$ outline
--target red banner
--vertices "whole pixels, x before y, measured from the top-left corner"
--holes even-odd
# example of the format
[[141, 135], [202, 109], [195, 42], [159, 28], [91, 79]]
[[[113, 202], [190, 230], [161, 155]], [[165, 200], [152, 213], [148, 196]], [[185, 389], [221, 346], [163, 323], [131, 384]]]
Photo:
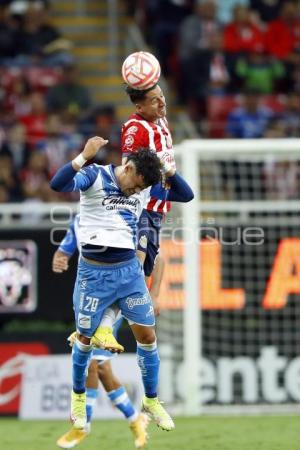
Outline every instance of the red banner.
[[27, 355], [42, 355], [50, 353], [47, 345], [42, 343], [2, 343], [0, 346], [0, 415], [11, 414], [17, 414], [19, 409], [20, 395], [21, 380], [24, 362]]

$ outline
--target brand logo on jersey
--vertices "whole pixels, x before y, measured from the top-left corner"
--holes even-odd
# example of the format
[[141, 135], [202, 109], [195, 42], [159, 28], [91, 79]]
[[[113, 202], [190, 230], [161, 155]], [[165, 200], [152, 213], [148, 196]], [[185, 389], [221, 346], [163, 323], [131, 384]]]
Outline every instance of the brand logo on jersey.
[[146, 304], [151, 303], [151, 299], [148, 293], [146, 293], [141, 297], [133, 298], [129, 297], [126, 299], [126, 303], [129, 309], [132, 309], [137, 306], [142, 306]]
[[138, 127], [136, 126], [133, 126], [129, 127], [125, 134], [126, 135], [134, 134], [138, 131]]
[[134, 142], [134, 137], [133, 139], [132, 135], [129, 135], [125, 140], [125, 145], [128, 146], [132, 146], [132, 145]]
[[139, 246], [145, 249], [147, 248], [147, 245], [148, 241], [147, 236], [143, 235], [142, 235], [139, 240]]
[[84, 329], [89, 329], [91, 326], [91, 317], [86, 315], [79, 313], [78, 318], [78, 323], [79, 327], [83, 328]]
[[107, 210], [118, 209], [123, 209], [127, 207], [131, 207], [132, 208], [137, 209], [138, 205], [139, 205], [139, 201], [137, 198], [133, 199], [131, 199], [126, 197], [122, 197], [106, 196], [102, 201], [102, 205], [106, 207]]

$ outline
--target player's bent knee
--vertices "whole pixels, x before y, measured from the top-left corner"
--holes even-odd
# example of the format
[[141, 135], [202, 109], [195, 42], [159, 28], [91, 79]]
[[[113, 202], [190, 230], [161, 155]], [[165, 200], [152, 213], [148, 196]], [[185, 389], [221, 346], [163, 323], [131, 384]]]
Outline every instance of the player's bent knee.
[[156, 340], [156, 334], [154, 329], [155, 328], [138, 325], [132, 325], [131, 327], [134, 334], [135, 338], [139, 343], [144, 344], [153, 344]]

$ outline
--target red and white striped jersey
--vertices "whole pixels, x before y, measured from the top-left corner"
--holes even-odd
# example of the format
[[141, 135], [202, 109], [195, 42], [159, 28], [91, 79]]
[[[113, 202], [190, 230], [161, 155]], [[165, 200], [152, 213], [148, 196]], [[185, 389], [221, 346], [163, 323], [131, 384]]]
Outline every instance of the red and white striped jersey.
[[[159, 158], [175, 166], [174, 150], [172, 144], [172, 139], [167, 120], [165, 118], [157, 120], [155, 123], [147, 121], [138, 114], [132, 114], [122, 127], [121, 140], [122, 155], [127, 156], [131, 153], [136, 151], [141, 148], [150, 148], [156, 151]], [[157, 199], [152, 196], [147, 204], [147, 210], [165, 213], [170, 210], [170, 202]]]

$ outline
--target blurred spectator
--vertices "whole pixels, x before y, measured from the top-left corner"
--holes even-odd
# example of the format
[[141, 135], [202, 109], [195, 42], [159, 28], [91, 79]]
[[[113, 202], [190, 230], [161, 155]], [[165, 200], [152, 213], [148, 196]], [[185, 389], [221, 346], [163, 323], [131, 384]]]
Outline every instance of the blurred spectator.
[[30, 96], [31, 104], [31, 111], [27, 114], [23, 116], [19, 119], [21, 123], [25, 126], [26, 130], [27, 141], [32, 149], [40, 139], [45, 138], [46, 134], [46, 123], [47, 117], [45, 99], [42, 93], [37, 92], [33, 92]]
[[10, 202], [10, 197], [9, 192], [4, 182], [0, 180], [0, 203], [6, 203]]
[[48, 166], [48, 170], [51, 178], [57, 170], [71, 159], [72, 152], [79, 153], [82, 142], [81, 137], [77, 134], [67, 134], [63, 132], [63, 124], [59, 115], [52, 114], [47, 118], [46, 125], [46, 136], [36, 144], [36, 149], [46, 155]]
[[11, 156], [7, 154], [0, 153], [0, 183], [2, 187], [2, 195], [6, 190], [7, 201], [11, 202], [20, 201], [22, 197], [17, 174], [13, 167], [13, 162]]
[[215, 32], [219, 31], [221, 28], [216, 19], [216, 4], [214, 0], [198, 0], [196, 3], [193, 14], [187, 17], [183, 22], [180, 30], [179, 53], [180, 60], [183, 64], [191, 58], [195, 51], [209, 49], [211, 38]]
[[229, 88], [231, 78], [230, 67], [227, 56], [223, 50], [223, 35], [221, 32], [217, 32], [211, 36], [209, 44], [209, 49], [205, 50], [195, 51], [193, 56], [190, 61], [190, 66], [192, 66], [193, 70], [189, 75], [189, 79], [187, 87], [191, 97], [199, 102], [202, 100], [206, 103], [206, 99], [208, 95], [224, 95]]
[[285, 138], [286, 136], [286, 132], [284, 124], [284, 122], [281, 117], [276, 117], [270, 121], [266, 129], [263, 137], [266, 138], [274, 139], [279, 138]]
[[48, 162], [47, 158], [45, 154], [40, 152], [31, 152], [28, 162], [25, 168], [21, 171], [20, 176], [22, 184], [22, 188], [25, 198], [30, 199], [38, 199], [42, 201], [51, 201], [51, 199], [56, 200], [56, 196], [53, 196], [53, 192], [49, 186], [49, 182], [50, 178], [48, 168]]
[[78, 117], [91, 106], [91, 102], [88, 89], [78, 81], [78, 68], [73, 64], [63, 66], [63, 71], [62, 80], [48, 90], [46, 98], [49, 112], [60, 113], [67, 115], [70, 115]]
[[12, 113], [16, 117], [20, 117], [29, 114], [31, 111], [31, 99], [30, 95], [32, 91], [30, 84], [24, 75], [25, 74], [21, 74], [14, 78], [11, 85], [6, 92], [7, 93], [5, 102], [5, 106], [6, 110]]
[[249, 0], [217, 0], [217, 18], [219, 22], [223, 24], [227, 24], [233, 20], [233, 12], [236, 5], [242, 5], [246, 7], [250, 6], [249, 5]]
[[293, 92], [288, 95], [286, 108], [282, 114], [281, 118], [284, 128], [286, 137], [300, 137], [300, 92], [294, 93]]
[[262, 22], [269, 22], [277, 18], [281, 7], [285, 1], [286, 0], [250, 0], [250, 6], [251, 10], [253, 10], [258, 13], [259, 17]]
[[[207, 81], [207, 74], [209, 70], [209, 65], [207, 60], [208, 54], [211, 50], [211, 45], [213, 37], [221, 28], [216, 19], [216, 8], [215, 1], [211, 0], [198, 1], [195, 6], [194, 14], [187, 17], [183, 22], [181, 26], [179, 40], [179, 57], [181, 76], [181, 84], [180, 88], [182, 100], [187, 101], [191, 117], [196, 121], [205, 115], [205, 101], [207, 84], [203, 79]], [[202, 68], [201, 73], [199, 73], [199, 68]]]
[[298, 64], [292, 69], [291, 74], [291, 84], [289, 85], [290, 87], [288, 90], [292, 92], [293, 91], [300, 93], [300, 64]]
[[81, 124], [80, 130], [87, 138], [93, 135], [103, 136], [104, 138], [109, 140], [108, 144], [103, 149], [97, 156], [97, 162], [101, 164], [106, 164], [115, 163], [120, 164], [121, 160], [121, 125], [116, 116], [115, 106], [107, 104], [109, 105], [96, 106], [89, 115], [85, 117]]
[[263, 47], [259, 47], [252, 51], [245, 57], [239, 59], [236, 66], [236, 73], [243, 81], [243, 88], [256, 90], [263, 94], [271, 94], [276, 86], [276, 82], [285, 76], [285, 67], [281, 62], [267, 55]]
[[21, 171], [19, 170], [23, 169], [27, 161], [30, 151], [30, 149], [26, 141], [26, 131], [25, 126], [19, 123], [16, 123], [9, 128], [6, 133], [6, 138], [2, 144], [0, 148], [0, 155], [4, 154], [8, 155], [11, 159], [13, 163], [14, 170]]
[[264, 33], [252, 22], [250, 9], [241, 5], [237, 5], [234, 9], [233, 21], [226, 26], [224, 30], [224, 50], [231, 53], [238, 54], [251, 52], [255, 51], [256, 48], [264, 46]]
[[231, 81], [230, 65], [226, 54], [223, 50], [223, 34], [220, 32], [216, 32], [211, 38], [210, 46], [210, 50], [208, 53], [208, 75], [207, 79], [208, 83], [208, 90], [209, 94], [216, 95], [224, 95], [228, 89]]
[[[17, 35], [17, 45], [18, 57], [14, 61], [19, 65], [40, 64], [51, 65], [59, 65], [71, 62], [73, 59], [69, 51], [71, 48], [71, 42], [63, 38], [60, 33], [49, 21], [49, 7], [37, 0], [32, 2], [13, 2], [11, 9], [12, 14], [19, 19], [20, 26]], [[19, 9], [21, 4], [24, 9]], [[15, 3], [18, 7], [13, 8]]]
[[229, 114], [226, 127], [227, 136], [234, 138], [259, 138], [263, 137], [269, 123], [274, 117], [272, 110], [265, 106], [260, 105], [260, 96], [258, 92], [248, 90], [245, 94], [243, 104], [242, 106], [236, 108], [231, 112]]
[[7, 62], [16, 55], [17, 47], [16, 42], [16, 38], [17, 30], [12, 19], [11, 18], [8, 7], [2, 6], [0, 4], [0, 61], [2, 64]]
[[192, 0], [146, 0], [144, 13], [146, 17], [147, 30], [149, 28], [149, 42], [155, 49], [156, 55], [160, 62], [164, 75], [167, 76], [171, 74], [172, 70], [172, 58], [176, 49], [178, 33], [180, 25], [186, 16], [192, 12]]
[[272, 55], [288, 63], [297, 64], [295, 63], [300, 63], [300, 20], [297, 15], [297, 7], [295, 2], [287, 0], [283, 4], [280, 11], [280, 16], [269, 24], [266, 34], [266, 47], [268, 52]]
[[299, 166], [295, 161], [277, 161], [273, 158], [270, 158], [265, 164], [263, 170], [263, 180], [267, 199], [271, 200], [274, 199], [278, 200], [297, 199], [299, 198], [300, 191], [299, 187], [299, 177], [300, 173]]

